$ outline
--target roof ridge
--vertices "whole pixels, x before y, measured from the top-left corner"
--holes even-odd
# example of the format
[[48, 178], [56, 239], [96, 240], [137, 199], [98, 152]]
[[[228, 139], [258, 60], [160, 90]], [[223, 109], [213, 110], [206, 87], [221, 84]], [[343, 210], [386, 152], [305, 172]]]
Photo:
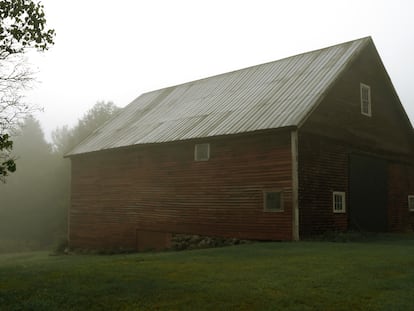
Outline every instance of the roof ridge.
[[142, 95], [164, 90], [164, 89], [173, 88], [181, 86], [184, 86], [188, 84], [193, 84], [201, 81], [226, 75], [239, 72], [244, 70], [253, 69], [258, 67], [267, 65], [282, 61], [309, 54], [320, 52], [324, 50], [330, 49], [344, 45], [343, 46], [354, 43], [358, 41], [372, 41], [372, 36], [366, 36], [358, 39], [348, 41], [340, 43], [335, 44], [321, 48], [309, 51], [303, 52], [288, 56], [275, 60], [262, 63], [241, 68], [225, 72], [219, 73], [189, 81], [171, 85], [157, 89], [145, 92], [139, 95], [136, 99]]

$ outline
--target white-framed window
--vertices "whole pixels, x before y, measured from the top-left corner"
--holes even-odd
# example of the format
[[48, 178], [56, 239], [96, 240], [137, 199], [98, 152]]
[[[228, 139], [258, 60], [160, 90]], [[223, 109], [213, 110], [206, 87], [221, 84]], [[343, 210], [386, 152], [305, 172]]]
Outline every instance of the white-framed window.
[[410, 211], [414, 212], [414, 195], [408, 195], [408, 205], [409, 211]]
[[283, 194], [282, 190], [265, 190], [264, 192], [263, 190], [264, 207], [264, 211], [273, 212], [281, 212], [284, 210], [283, 207]]
[[341, 192], [335, 191], [334, 190], [332, 200], [333, 208], [333, 212], [336, 213], [345, 213], [346, 211], [346, 199], [345, 192]]
[[361, 110], [361, 114], [371, 117], [372, 113], [371, 104], [371, 91], [370, 86], [366, 85], [367, 84], [360, 83], [360, 90]]
[[195, 161], [208, 161], [210, 157], [210, 144], [208, 143], [203, 143], [201, 144], [197, 144], [195, 145], [194, 156]]

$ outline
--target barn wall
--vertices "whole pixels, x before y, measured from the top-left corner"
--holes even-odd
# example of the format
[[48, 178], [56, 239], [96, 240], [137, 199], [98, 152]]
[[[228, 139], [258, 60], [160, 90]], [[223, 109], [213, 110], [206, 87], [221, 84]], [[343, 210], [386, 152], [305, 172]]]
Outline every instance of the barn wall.
[[[410, 212], [408, 208], [408, 195], [414, 195], [414, 165], [406, 161], [402, 161], [384, 154], [368, 153], [366, 149], [359, 149], [355, 146], [317, 135], [306, 133], [302, 133], [299, 138], [299, 195], [300, 237], [304, 237], [330, 231], [344, 231], [348, 229], [353, 229], [349, 214], [351, 208], [355, 208], [350, 203], [350, 162], [350, 156], [354, 154], [386, 160], [387, 190], [385, 203], [387, 212], [387, 231], [394, 232], [414, 231], [414, 212]], [[334, 213], [332, 206], [332, 191], [346, 191], [346, 213]], [[375, 219], [375, 214], [371, 219]]]
[[299, 137], [299, 196], [300, 236], [304, 237], [329, 231], [345, 231], [348, 226], [347, 213], [334, 213], [332, 205], [332, 191], [343, 191], [348, 193], [348, 154], [346, 149], [343, 145], [316, 135], [302, 133]]
[[388, 195], [389, 207], [388, 211], [389, 223], [389, 230], [395, 232], [414, 231], [414, 212], [410, 212], [408, 208], [408, 195], [414, 195], [414, 166], [401, 163], [391, 162], [388, 167]]
[[[412, 219], [412, 215], [408, 213], [407, 196], [414, 181], [414, 174], [408, 174], [404, 167], [413, 167], [414, 151], [412, 128], [395, 93], [391, 82], [385, 72], [374, 46], [370, 44], [355, 60], [340, 77], [300, 128], [299, 133], [299, 198], [301, 235], [314, 234], [329, 230], [344, 230], [348, 228], [348, 214], [333, 214], [332, 209], [332, 191], [346, 191], [348, 205], [349, 189], [349, 155], [360, 154], [384, 160], [388, 163], [388, 190], [387, 197], [388, 229], [392, 231], [402, 231]], [[360, 97], [360, 82], [371, 86], [372, 116], [368, 117], [361, 114]]]
[[[414, 153], [414, 143], [413, 130], [388, 77], [385, 72], [373, 46], [364, 50], [361, 54], [349, 67], [328, 92], [323, 100], [317, 107], [302, 126], [301, 131], [315, 134], [336, 140], [346, 144], [352, 145], [359, 149], [380, 154], [412, 157]], [[360, 82], [371, 86], [372, 116], [370, 117], [361, 114], [360, 93]]]
[[[164, 239], [160, 233], [187, 233], [253, 239], [276, 240], [292, 240], [292, 176], [290, 137], [289, 131], [283, 133], [262, 133], [256, 135], [210, 139], [201, 142], [209, 142], [211, 155], [209, 161], [194, 162], [194, 149], [195, 141], [152, 145], [72, 157], [72, 206], [70, 212], [70, 242], [72, 247], [120, 247], [135, 248], [141, 237], [140, 233], [157, 232], [158, 239]], [[283, 190], [284, 212], [265, 212], [263, 208], [263, 190]]]

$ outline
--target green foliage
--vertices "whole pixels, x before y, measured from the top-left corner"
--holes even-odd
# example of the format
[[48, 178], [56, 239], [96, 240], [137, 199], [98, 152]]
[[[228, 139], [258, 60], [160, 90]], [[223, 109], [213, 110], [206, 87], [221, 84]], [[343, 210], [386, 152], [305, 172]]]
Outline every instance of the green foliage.
[[8, 134], [0, 134], [0, 181], [4, 181], [9, 172], [15, 172], [16, 168], [16, 165], [13, 159], [9, 158], [9, 152], [12, 150], [13, 144]]
[[9, 135], [7, 134], [2, 134], [4, 135], [0, 135], [0, 148], [4, 149], [5, 150], [11, 150], [13, 145], [13, 142], [9, 140]]
[[46, 29], [46, 21], [43, 4], [29, 0], [2, 0], [0, 3], [0, 57], [3, 58], [13, 54], [23, 53], [25, 49], [33, 47], [41, 51], [47, 50], [54, 42], [55, 33], [53, 29]]
[[380, 237], [368, 243], [295, 242], [291, 243], [259, 243], [220, 248], [189, 251], [105, 256], [80, 255], [60, 256], [50, 256], [46, 253], [30, 253], [0, 256], [0, 304], [3, 310], [316, 310], [365, 310], [414, 310], [414, 235], [403, 237]]
[[43, 5], [37, 1], [27, 0], [0, 0], [0, 180], [3, 182], [8, 174], [16, 171], [16, 164], [13, 158], [10, 157], [10, 151], [13, 145], [9, 135], [19, 122], [31, 112], [31, 107], [23, 101], [21, 91], [28, 87], [33, 79], [33, 75], [28, 66], [24, 61], [23, 56], [28, 49], [35, 49], [38, 51], [44, 51], [54, 44], [54, 38], [55, 34], [54, 30], [46, 28], [46, 20]]

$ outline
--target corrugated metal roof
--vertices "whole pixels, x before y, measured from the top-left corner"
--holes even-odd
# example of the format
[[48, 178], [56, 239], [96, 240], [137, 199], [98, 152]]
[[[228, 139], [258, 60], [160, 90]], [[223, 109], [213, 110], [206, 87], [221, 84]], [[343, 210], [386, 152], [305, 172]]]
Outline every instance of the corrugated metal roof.
[[115, 117], [93, 133], [71, 151], [68, 156], [101, 150], [140, 144], [158, 143], [233, 134], [298, 125], [307, 116], [345, 67], [353, 58], [372, 38], [368, 37], [327, 48], [294, 56], [273, 62], [243, 69], [143, 94], [126, 107]]

